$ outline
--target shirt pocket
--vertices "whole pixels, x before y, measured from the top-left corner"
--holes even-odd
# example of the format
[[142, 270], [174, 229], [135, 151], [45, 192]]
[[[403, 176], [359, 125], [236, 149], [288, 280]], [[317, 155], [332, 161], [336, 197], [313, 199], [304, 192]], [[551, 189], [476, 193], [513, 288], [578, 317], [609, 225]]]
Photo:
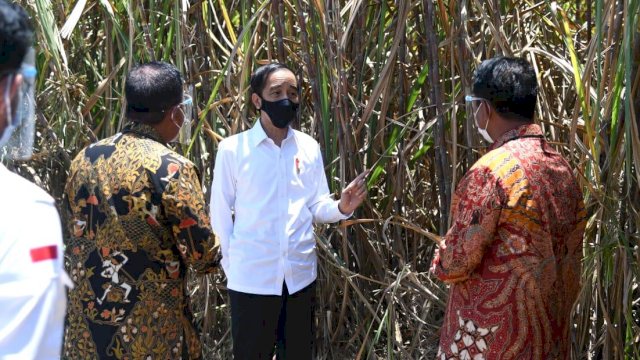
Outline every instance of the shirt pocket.
[[296, 188], [309, 190], [315, 188], [315, 180], [316, 173], [315, 168], [315, 164], [307, 158], [303, 156], [295, 156], [293, 160], [293, 178], [292, 185]]

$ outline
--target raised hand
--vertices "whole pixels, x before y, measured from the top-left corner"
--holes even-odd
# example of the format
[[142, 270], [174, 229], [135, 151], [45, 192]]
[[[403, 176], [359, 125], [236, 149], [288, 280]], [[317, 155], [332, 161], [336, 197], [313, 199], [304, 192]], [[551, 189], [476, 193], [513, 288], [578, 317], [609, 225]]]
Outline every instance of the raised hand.
[[357, 176], [342, 192], [338, 207], [340, 211], [344, 214], [350, 214], [356, 209], [360, 206], [366, 197], [367, 193], [366, 182], [365, 180], [370, 171], [366, 170]]

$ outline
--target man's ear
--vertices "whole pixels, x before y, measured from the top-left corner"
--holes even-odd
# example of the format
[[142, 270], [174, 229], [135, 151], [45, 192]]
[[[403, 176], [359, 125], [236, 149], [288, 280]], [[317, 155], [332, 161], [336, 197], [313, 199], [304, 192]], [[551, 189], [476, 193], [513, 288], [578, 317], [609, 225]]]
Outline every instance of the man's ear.
[[177, 107], [173, 106], [171, 107], [165, 111], [162, 120], [157, 124], [165, 122], [166, 123], [171, 124], [176, 121], [175, 120], [176, 115], [175, 114]]
[[251, 99], [253, 104], [257, 110], [259, 110], [261, 109], [261, 105], [262, 99], [255, 93], [254, 92], [251, 96]]
[[21, 86], [23, 81], [23, 77], [22, 74], [18, 73], [13, 77], [13, 84], [11, 85], [10, 96], [13, 99], [19, 90], [20, 86]]
[[[18, 104], [17, 92], [18, 92], [22, 84], [23, 78], [21, 74], [16, 74], [13, 76], [4, 76], [0, 81], [0, 111], [3, 116], [6, 112], [6, 108], [10, 105], [13, 113], [16, 111]], [[7, 124], [8, 119], [0, 119], [0, 134], [1, 136]], [[6, 104], [4, 96], [8, 85], [9, 87], [9, 98], [12, 104]], [[12, 81], [9, 85], [8, 81]]]
[[[23, 81], [23, 77], [21, 73], [17, 73], [12, 76], [5, 76], [0, 83], [0, 97], [1, 95], [4, 101], [4, 93], [6, 90], [6, 86], [10, 86], [9, 91], [9, 95], [10, 99], [14, 99]], [[11, 84], [7, 84], [7, 81], [11, 81]]]

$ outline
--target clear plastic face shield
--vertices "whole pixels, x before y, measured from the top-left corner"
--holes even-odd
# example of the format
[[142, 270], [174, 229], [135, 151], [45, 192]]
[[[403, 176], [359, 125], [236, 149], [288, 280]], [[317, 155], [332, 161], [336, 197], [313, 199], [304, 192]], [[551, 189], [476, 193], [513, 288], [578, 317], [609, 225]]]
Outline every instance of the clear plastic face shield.
[[[13, 160], [25, 160], [30, 158], [33, 153], [33, 146], [35, 134], [35, 99], [34, 94], [37, 71], [35, 67], [35, 52], [33, 48], [30, 48], [25, 56], [23, 62], [19, 71], [5, 75], [4, 89], [0, 89], [5, 108], [6, 127], [0, 139], [0, 158], [5, 158]], [[20, 87], [12, 100], [11, 93], [11, 89], [13, 81], [18, 74], [22, 76], [22, 82]]]
[[183, 120], [182, 125], [178, 125], [174, 120], [174, 125], [179, 128], [179, 130], [175, 138], [170, 142], [185, 145], [189, 144], [191, 140], [192, 114], [193, 108], [193, 104], [192, 97], [188, 94], [183, 94], [183, 100], [178, 106], [179, 112], [180, 110], [183, 116]]

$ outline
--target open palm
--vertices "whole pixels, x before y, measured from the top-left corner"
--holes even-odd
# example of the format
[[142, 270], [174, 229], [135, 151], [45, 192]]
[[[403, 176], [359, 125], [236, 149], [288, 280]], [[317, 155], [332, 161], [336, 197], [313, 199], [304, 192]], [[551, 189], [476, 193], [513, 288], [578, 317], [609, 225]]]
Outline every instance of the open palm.
[[368, 170], [358, 175], [342, 192], [339, 204], [339, 210], [344, 214], [350, 214], [358, 208], [362, 203], [366, 197], [367, 193], [366, 183], [365, 179], [369, 172]]

